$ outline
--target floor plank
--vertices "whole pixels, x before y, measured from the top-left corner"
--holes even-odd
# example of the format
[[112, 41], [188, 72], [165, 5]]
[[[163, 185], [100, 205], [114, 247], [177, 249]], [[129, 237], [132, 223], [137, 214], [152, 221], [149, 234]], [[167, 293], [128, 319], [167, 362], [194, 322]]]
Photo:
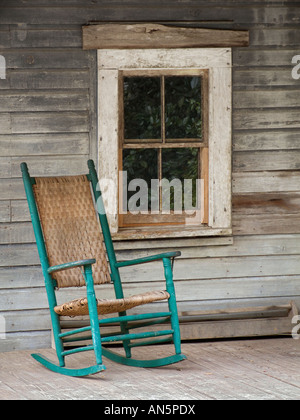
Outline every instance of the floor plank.
[[[30, 357], [30, 350], [0, 353], [0, 400], [14, 400], [18, 399], [37, 400], [77, 400], [81, 399], [110, 400], [277, 400], [300, 400], [300, 342], [291, 338], [272, 338], [265, 339], [237, 340], [183, 343], [183, 352], [188, 356], [187, 360], [177, 364], [153, 369], [133, 368], [120, 365], [105, 359], [106, 371], [93, 376], [82, 378], [71, 378], [48, 371]], [[139, 358], [149, 358], [148, 350], [152, 357], [172, 354], [172, 345], [147, 347], [134, 349]], [[86, 366], [94, 363], [93, 354], [89, 352], [71, 356], [67, 366], [71, 367]], [[41, 353], [55, 362], [56, 356], [52, 349], [42, 349]]]

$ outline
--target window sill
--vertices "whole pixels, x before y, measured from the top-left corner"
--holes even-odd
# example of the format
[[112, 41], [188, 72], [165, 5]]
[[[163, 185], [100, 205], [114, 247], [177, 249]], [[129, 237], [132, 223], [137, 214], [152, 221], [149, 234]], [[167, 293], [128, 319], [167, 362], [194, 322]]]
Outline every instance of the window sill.
[[232, 235], [232, 228], [212, 228], [205, 226], [198, 227], [174, 226], [153, 226], [151, 227], [129, 228], [120, 228], [118, 232], [112, 234], [112, 238], [114, 241], [135, 240], [160, 239], [190, 238], [205, 237], [227, 237]]

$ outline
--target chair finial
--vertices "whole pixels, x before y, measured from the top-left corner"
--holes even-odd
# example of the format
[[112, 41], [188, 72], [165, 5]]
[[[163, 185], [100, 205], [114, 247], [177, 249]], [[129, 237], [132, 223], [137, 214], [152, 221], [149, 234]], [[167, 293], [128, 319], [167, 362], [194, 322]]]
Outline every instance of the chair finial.
[[22, 162], [20, 165], [22, 173], [26, 172], [27, 174], [28, 170], [28, 167], [26, 163], [27, 162]]
[[93, 160], [91, 159], [90, 158], [87, 162], [87, 163], [89, 170], [91, 170], [95, 169], [95, 165]]

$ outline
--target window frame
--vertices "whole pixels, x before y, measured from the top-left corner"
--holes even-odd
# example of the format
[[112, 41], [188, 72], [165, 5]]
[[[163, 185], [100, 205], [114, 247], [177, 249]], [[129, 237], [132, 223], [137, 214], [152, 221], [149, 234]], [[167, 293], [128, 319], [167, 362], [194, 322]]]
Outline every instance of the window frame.
[[[175, 48], [173, 49], [148, 49], [98, 50], [98, 133], [99, 137], [98, 148], [98, 169], [100, 180], [109, 180], [109, 188], [103, 190], [104, 200], [108, 209], [108, 217], [114, 239], [130, 239], [232, 235], [231, 222], [231, 105], [232, 101], [231, 60], [231, 48]], [[120, 76], [123, 72], [171, 71], [186, 72], [190, 70], [208, 70], [208, 100], [209, 104], [208, 115], [208, 178], [208, 212], [207, 225], [200, 224], [196, 226], [185, 225], [157, 227], [119, 228], [119, 202], [118, 191], [119, 187], [120, 149], [119, 139], [122, 126], [120, 93], [122, 80]]]

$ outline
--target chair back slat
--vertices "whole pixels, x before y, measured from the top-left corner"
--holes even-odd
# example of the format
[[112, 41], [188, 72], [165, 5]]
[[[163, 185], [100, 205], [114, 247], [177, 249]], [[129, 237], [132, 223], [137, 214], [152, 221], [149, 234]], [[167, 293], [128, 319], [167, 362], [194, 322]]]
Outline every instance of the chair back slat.
[[[93, 201], [90, 184], [85, 174], [77, 176], [45, 177], [36, 177], [33, 188], [42, 228], [48, 256], [50, 266], [57, 265], [79, 260], [95, 258], [96, 262], [93, 266], [93, 275], [95, 284], [107, 283], [111, 281], [99, 220]], [[59, 288], [85, 285], [80, 268], [74, 268], [69, 270], [57, 272], [53, 274]]]

